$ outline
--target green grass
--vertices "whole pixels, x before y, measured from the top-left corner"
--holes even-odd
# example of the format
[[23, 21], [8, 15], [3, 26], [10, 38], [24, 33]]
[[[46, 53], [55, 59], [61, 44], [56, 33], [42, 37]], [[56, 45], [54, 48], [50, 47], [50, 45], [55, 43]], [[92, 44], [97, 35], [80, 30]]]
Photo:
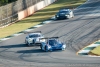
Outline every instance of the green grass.
[[72, 9], [75, 8], [80, 5], [84, 3], [86, 0], [59, 0], [54, 3], [41, 10], [38, 11], [34, 14], [27, 18], [20, 21], [9, 26], [2, 29], [0, 29], [0, 38], [2, 38], [13, 34], [19, 32], [28, 28], [37, 24], [41, 23], [41, 22], [50, 18], [55, 15], [55, 14], [59, 9], [64, 8], [68, 8]]
[[90, 51], [90, 54], [100, 56], [100, 46], [97, 47]]

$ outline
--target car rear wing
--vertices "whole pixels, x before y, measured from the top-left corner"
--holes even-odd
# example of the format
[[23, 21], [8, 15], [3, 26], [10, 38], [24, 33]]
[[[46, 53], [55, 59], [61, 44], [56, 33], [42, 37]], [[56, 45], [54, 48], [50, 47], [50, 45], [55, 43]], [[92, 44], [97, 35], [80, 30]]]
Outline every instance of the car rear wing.
[[39, 38], [42, 39], [56, 39], [60, 37], [46, 37], [44, 38]]
[[60, 37], [46, 37], [44, 38], [40, 38], [41, 43], [42, 42], [45, 42], [49, 39], [56, 39]]
[[35, 33], [41, 33], [41, 31], [37, 31], [33, 32], [24, 32], [24, 34]]

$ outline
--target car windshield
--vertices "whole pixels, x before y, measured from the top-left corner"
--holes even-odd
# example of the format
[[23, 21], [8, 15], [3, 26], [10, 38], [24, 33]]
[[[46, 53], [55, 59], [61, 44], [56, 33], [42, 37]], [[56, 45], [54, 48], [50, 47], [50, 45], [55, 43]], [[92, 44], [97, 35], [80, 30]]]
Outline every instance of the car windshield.
[[59, 11], [59, 13], [69, 13], [69, 11]]
[[29, 35], [30, 38], [39, 37], [41, 36], [38, 34], [32, 34], [34, 35]]
[[49, 40], [49, 45], [53, 46], [57, 44], [57, 41], [55, 40]]

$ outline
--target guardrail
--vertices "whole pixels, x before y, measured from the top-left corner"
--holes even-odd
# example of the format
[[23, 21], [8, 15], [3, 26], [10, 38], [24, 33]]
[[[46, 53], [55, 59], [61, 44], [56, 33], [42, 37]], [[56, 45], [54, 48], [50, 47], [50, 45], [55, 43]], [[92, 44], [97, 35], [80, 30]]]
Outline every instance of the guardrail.
[[19, 0], [17, 1], [12, 3], [4, 6], [0, 7], [0, 27], [11, 24], [12, 23], [18, 20], [20, 20], [32, 14], [35, 14], [33, 13], [43, 8], [56, 1], [57, 0]]

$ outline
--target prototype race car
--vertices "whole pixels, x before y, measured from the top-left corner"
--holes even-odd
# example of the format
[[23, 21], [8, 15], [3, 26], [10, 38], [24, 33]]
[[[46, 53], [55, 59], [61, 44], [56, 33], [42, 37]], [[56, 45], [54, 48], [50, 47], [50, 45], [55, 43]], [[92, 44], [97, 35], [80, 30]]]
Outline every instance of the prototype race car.
[[65, 50], [66, 46], [67, 45], [63, 43], [58, 40], [58, 37], [51, 37], [49, 38], [41, 38], [46, 40], [44, 41], [46, 42], [41, 42], [41, 45], [40, 46], [41, 50], [46, 51], [51, 51], [60, 49], [61, 50]]
[[61, 19], [67, 19], [75, 17], [74, 16], [73, 11], [69, 9], [60, 9], [62, 10], [58, 10], [60, 11], [56, 13], [58, 14], [55, 15], [56, 20]]
[[[26, 35], [28, 33], [28, 36], [26, 36], [25, 41], [25, 42], [28, 46], [37, 45], [35, 44], [40, 44], [41, 42], [40, 43], [40, 38], [44, 38], [44, 37], [41, 33], [41, 31], [37, 31], [35, 32], [25, 32]], [[42, 41], [42, 40], [41, 39], [41, 41]]]

